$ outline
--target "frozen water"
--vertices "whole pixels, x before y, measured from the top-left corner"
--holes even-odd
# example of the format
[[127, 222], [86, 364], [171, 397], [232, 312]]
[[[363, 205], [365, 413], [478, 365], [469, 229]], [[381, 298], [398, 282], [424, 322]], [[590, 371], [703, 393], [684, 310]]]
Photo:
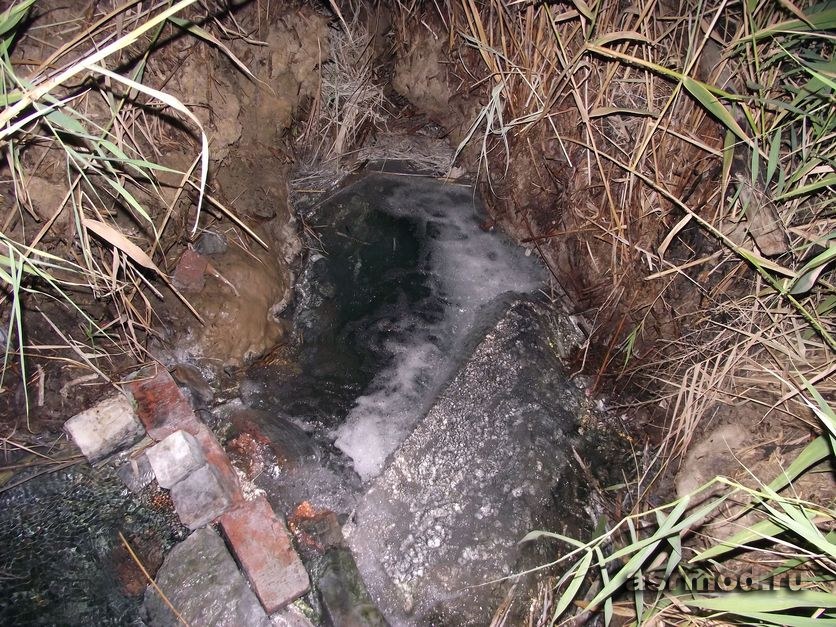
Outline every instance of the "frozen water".
[[[355, 469], [365, 481], [377, 475], [388, 457], [408, 435], [456, 364], [454, 356], [476, 322], [480, 310], [503, 294], [510, 292], [531, 292], [543, 284], [544, 274], [541, 265], [497, 234], [486, 232], [479, 227], [480, 209], [471, 188], [445, 184], [430, 178], [373, 176], [374, 207], [377, 211], [412, 222], [419, 244], [416, 270], [423, 276], [430, 293], [418, 302], [403, 298], [392, 308], [391, 317], [378, 319], [376, 327], [366, 339], [375, 343], [390, 358], [386, 366], [375, 374], [364, 392], [356, 401], [343, 424], [336, 429], [336, 446], [353, 459]], [[394, 253], [399, 243], [395, 240], [389, 245]]]

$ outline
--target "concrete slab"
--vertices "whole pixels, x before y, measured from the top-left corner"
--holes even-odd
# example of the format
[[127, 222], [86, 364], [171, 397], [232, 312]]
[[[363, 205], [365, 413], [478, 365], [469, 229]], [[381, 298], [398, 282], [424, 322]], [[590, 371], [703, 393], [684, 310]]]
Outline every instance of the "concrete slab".
[[507, 306], [480, 335], [472, 353], [368, 490], [355, 510], [355, 521], [342, 529], [372, 596], [392, 625], [452, 624], [488, 624], [503, 595], [502, 585], [482, 585], [549, 559], [545, 555], [525, 553], [542, 549], [517, 543], [531, 529], [554, 527], [565, 508], [582, 509], [584, 503], [563, 502], [558, 489], [565, 477], [572, 440], [585, 403], [584, 392], [569, 379], [561, 358], [583, 338], [571, 321], [556, 314], [547, 306], [523, 298]]

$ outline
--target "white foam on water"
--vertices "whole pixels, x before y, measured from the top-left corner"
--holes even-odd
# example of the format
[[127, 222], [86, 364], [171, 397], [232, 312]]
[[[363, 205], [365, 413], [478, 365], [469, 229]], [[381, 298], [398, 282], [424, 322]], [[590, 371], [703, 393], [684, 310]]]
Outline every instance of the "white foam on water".
[[486, 233], [479, 228], [477, 213], [469, 189], [444, 185], [440, 182], [417, 179], [397, 187], [394, 193], [381, 200], [380, 210], [396, 215], [420, 220], [427, 231], [423, 270], [431, 275], [440, 288], [445, 305], [440, 322], [433, 324], [422, 323], [407, 311], [384, 347], [393, 355], [392, 363], [376, 376], [364, 395], [358, 398], [342, 426], [336, 430], [336, 446], [353, 459], [355, 469], [365, 482], [381, 472], [386, 460], [409, 434], [455, 365], [457, 348], [476, 322], [479, 309], [507, 292], [532, 292], [544, 283], [544, 271], [537, 261], [524, 255], [520, 247], [512, 245], [496, 234]]

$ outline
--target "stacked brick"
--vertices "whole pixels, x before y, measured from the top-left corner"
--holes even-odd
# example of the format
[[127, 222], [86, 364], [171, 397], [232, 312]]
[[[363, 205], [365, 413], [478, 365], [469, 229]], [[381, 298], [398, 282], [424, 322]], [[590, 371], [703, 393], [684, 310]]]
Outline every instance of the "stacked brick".
[[175, 509], [183, 524], [194, 532], [217, 520], [235, 557], [267, 614], [274, 614], [307, 592], [310, 586], [308, 574], [292, 546], [286, 525], [263, 496], [251, 501], [245, 500], [235, 470], [211, 430], [197, 418], [190, 404], [168, 372], [162, 368], [152, 368], [141, 372], [125, 385], [124, 393], [105, 400], [68, 420], [64, 428], [90, 461], [97, 461], [135, 444], [146, 435], [155, 443], [143, 452], [143, 459], [130, 461], [134, 470], [149, 465], [161, 488], [170, 490]]

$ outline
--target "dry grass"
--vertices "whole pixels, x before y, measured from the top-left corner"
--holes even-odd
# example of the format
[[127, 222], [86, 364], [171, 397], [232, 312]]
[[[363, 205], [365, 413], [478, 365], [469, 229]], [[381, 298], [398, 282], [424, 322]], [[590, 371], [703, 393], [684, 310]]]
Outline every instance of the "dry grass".
[[[0, 116], [4, 202], [0, 209], [0, 276], [4, 282], [0, 305], [6, 327], [4, 376], [16, 359], [22, 382], [28, 380], [27, 363], [29, 356], [51, 357], [68, 351], [77, 364], [105, 380], [117, 358], [141, 363], [148, 357], [144, 346], [155, 322], [155, 302], [167, 288], [189, 305], [169, 283], [164, 252], [180, 234], [172, 233], [172, 223], [189, 214], [193, 233], [200, 219], [208, 173], [208, 140], [196, 115], [178, 99], [144, 82], [149, 61], [157, 49], [183, 33], [210, 42], [245, 70], [228, 48], [205, 28], [220, 22], [213, 16], [177, 17], [195, 1], [183, 0], [174, 4], [93, 3], [84, 15], [71, 8], [19, 1], [1, 15], [0, 96], [5, 104]], [[164, 141], [194, 143], [196, 158], [185, 172], [164, 165]], [[44, 348], [32, 334], [33, 315], [59, 344]]]
[[320, 72], [320, 91], [312, 106], [305, 131], [300, 138], [300, 143], [308, 149], [310, 160], [319, 164], [330, 163], [338, 168], [340, 158], [358, 147], [368, 132], [382, 123], [386, 101], [382, 88], [374, 79], [372, 36], [356, 14], [349, 23], [343, 22], [343, 28], [333, 28], [329, 39], [330, 57]]

